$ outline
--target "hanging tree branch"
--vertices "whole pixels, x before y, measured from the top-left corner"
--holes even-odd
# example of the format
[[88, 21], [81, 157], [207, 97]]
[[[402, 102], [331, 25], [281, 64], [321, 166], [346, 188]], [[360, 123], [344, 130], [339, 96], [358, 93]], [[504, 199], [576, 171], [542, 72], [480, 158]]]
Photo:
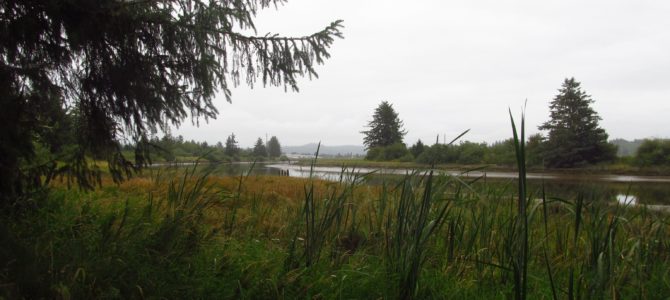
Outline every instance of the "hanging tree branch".
[[[126, 137], [139, 145], [159, 129], [165, 130], [171, 125], [179, 126], [189, 115], [196, 124], [201, 119], [215, 118], [219, 114], [212, 101], [222, 92], [228, 102], [232, 100], [231, 87], [239, 85], [241, 76], [250, 87], [260, 78], [263, 84], [298, 90], [297, 77], [318, 77], [315, 66], [331, 56], [328, 50], [336, 38], [342, 38], [342, 20], [337, 20], [314, 34], [296, 37], [287, 37], [271, 34], [260, 36], [240, 33], [246, 30], [256, 33], [254, 18], [259, 10], [272, 6], [276, 8], [287, 1], [281, 0], [85, 0], [60, 1], [24, 0], [0, 2], [0, 70], [2, 111], [0, 116], [13, 121], [5, 130], [23, 142], [0, 146], [0, 173], [22, 174], [19, 159], [30, 160], [34, 157], [31, 139], [38, 133], [41, 123], [57, 110], [69, 115], [77, 127], [77, 153], [69, 156], [79, 161], [70, 171], [87, 173], [87, 164], [80, 161], [93, 157], [106, 159], [114, 174], [127, 174], [128, 162], [121, 156], [119, 140]], [[136, 165], [146, 163], [147, 147], [137, 147]], [[17, 176], [12, 183], [0, 186], [0, 190], [17, 190], [9, 186], [20, 186], [21, 176]], [[24, 145], [18, 152], [15, 145]]]

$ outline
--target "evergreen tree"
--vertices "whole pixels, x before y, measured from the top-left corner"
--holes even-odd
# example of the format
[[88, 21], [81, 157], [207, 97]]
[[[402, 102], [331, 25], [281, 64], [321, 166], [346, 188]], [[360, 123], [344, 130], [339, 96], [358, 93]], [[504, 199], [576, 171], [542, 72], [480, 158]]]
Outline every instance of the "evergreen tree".
[[269, 141], [267, 146], [268, 154], [270, 158], [275, 158], [280, 156], [281, 154], [281, 146], [276, 136], [272, 136]]
[[253, 155], [257, 157], [267, 157], [267, 152], [266, 147], [263, 142], [263, 140], [259, 137], [253, 149]]
[[386, 101], [382, 101], [380, 105], [375, 110], [373, 116], [373, 120], [368, 123], [369, 130], [360, 132], [365, 135], [364, 139], [364, 143], [367, 149], [371, 149], [377, 147], [383, 147], [403, 142], [403, 137], [406, 133], [403, 128], [403, 122], [399, 119], [398, 114], [394, 110], [391, 104]]
[[412, 155], [416, 158], [425, 150], [425, 146], [420, 139], [412, 146], [411, 146], [409, 150]]
[[224, 152], [224, 154], [230, 157], [234, 157], [238, 155], [239, 153], [239, 148], [234, 133], [232, 133], [226, 140]]
[[613, 145], [608, 144], [607, 140], [608, 136], [604, 129], [600, 128], [598, 123], [601, 118], [597, 114], [591, 107], [593, 101], [590, 96], [581, 90], [580, 83], [573, 78], [566, 79], [550, 106], [550, 120], [539, 126], [539, 130], [549, 130], [544, 154], [545, 164], [550, 167], [571, 167], [611, 160], [615, 157], [616, 149]]
[[[284, 0], [212, 1], [174, 0], [158, 1], [96, 0], [46, 1], [42, 0], [0, 1], [0, 121], [0, 172], [4, 177], [0, 184], [0, 201], [22, 194], [31, 185], [42, 185], [58, 172], [72, 175], [84, 187], [90, 187], [99, 175], [97, 168], [90, 168], [92, 154], [107, 158], [111, 176], [118, 181], [130, 174], [134, 168], [146, 164], [148, 134], [180, 123], [190, 115], [196, 120], [214, 118], [218, 113], [212, 101], [221, 92], [230, 102], [232, 86], [238, 85], [241, 80], [252, 86], [260, 77], [262, 83], [297, 90], [297, 78], [301, 76], [316, 76], [314, 66], [329, 57], [328, 50], [336, 37], [341, 37], [340, 21], [333, 22], [322, 31], [300, 37], [284, 37], [273, 34], [247, 36], [246, 32], [255, 32], [254, 18], [259, 10], [282, 4]], [[55, 120], [70, 113], [76, 116], [76, 142], [71, 154], [60, 156], [58, 166], [55, 159], [48, 164], [31, 164], [35, 157], [35, 142], [43, 143], [49, 140], [39, 136], [49, 135]], [[124, 158], [119, 142], [120, 138], [130, 138], [136, 146], [134, 166]]]

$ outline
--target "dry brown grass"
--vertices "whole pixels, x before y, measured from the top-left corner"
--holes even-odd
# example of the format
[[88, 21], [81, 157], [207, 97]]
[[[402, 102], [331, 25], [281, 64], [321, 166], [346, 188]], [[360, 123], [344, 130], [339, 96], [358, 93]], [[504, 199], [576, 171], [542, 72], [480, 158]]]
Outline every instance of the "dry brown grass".
[[[241, 235], [254, 232], [273, 239], [287, 239], [284, 235], [291, 222], [299, 218], [300, 212], [304, 205], [305, 188], [313, 184], [315, 200], [320, 201], [340, 192], [344, 187], [337, 183], [316, 179], [270, 176], [250, 176], [242, 179], [242, 185], [239, 177], [209, 175], [206, 180], [207, 187], [201, 197], [213, 200], [215, 204], [206, 210], [205, 222], [214, 227], [222, 227], [229, 226]], [[117, 184], [108, 177], [102, 177], [102, 186], [93, 191], [80, 194], [82, 200], [93, 199], [102, 207], [121, 207], [127, 199], [134, 205], [141, 205], [150, 195], [155, 201], [167, 198], [170, 182], [182, 182], [184, 173], [181, 171], [163, 172], [160, 176], [148, 172]], [[367, 206], [374, 195], [380, 193], [377, 186], [361, 185], [354, 189], [350, 201], [360, 207]], [[186, 179], [185, 190], [189, 190], [198, 181], [198, 175]], [[66, 182], [56, 181], [51, 186], [57, 189], [67, 189]]]

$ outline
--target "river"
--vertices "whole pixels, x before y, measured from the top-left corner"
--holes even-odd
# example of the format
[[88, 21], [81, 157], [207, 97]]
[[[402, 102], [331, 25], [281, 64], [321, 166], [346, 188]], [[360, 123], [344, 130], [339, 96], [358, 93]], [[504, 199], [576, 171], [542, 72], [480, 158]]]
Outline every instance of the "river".
[[[528, 173], [527, 178], [531, 197], [539, 197], [543, 188], [547, 197], [556, 197], [566, 199], [574, 199], [579, 193], [590, 199], [599, 200], [604, 199], [632, 205], [648, 205], [652, 207], [670, 208], [665, 206], [670, 204], [670, 177], [660, 176], [605, 175], [538, 173]], [[351, 174], [352, 170], [358, 174], [369, 174], [367, 183], [376, 184], [385, 180], [392, 180], [415, 171], [408, 169], [401, 169], [349, 168], [343, 171], [341, 167], [316, 166], [314, 167], [282, 163], [234, 163], [213, 165], [216, 169], [214, 174], [234, 177], [252, 170], [252, 174], [259, 175], [286, 176], [306, 178], [311, 177], [334, 181], [339, 180], [342, 174]], [[449, 176], [457, 176], [466, 182], [475, 182], [479, 185], [483, 184], [496, 185], [507, 187], [512, 194], [515, 190], [518, 173], [480, 170], [468, 172], [449, 170], [435, 170], [436, 174], [441, 174]]]

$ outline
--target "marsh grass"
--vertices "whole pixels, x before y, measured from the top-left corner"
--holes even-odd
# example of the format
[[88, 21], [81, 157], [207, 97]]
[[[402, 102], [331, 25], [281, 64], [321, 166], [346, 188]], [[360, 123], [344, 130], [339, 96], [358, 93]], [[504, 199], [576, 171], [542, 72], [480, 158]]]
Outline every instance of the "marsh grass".
[[355, 168], [343, 167], [339, 181], [263, 176], [216, 177], [207, 168], [166, 169], [117, 185], [103, 177], [103, 188], [90, 192], [71, 191], [55, 183], [47, 197], [36, 200], [37, 210], [19, 216], [3, 214], [0, 226], [0, 297], [11, 298], [226, 298], [245, 299], [344, 298], [435, 299], [492, 298], [540, 299], [661, 298], [670, 294], [670, 219], [667, 214], [599, 199], [595, 193], [580, 193], [571, 198], [557, 198], [525, 185], [524, 150], [523, 117], [519, 133], [513, 121], [520, 179], [493, 184], [482, 177], [468, 180], [452, 176], [437, 176], [428, 171], [418, 171], [375, 185], [366, 184], [371, 174], [359, 174]]
[[207, 174], [197, 175], [191, 170], [186, 170], [181, 177], [172, 177], [165, 182], [161, 176], [154, 177], [152, 186], [163, 191], [159, 196], [150, 191], [147, 196], [127, 195], [123, 201], [110, 202], [96, 193], [86, 193], [69, 190], [55, 190], [41, 203], [42, 208], [32, 216], [12, 220], [9, 228], [3, 227], [3, 240], [10, 241], [13, 246], [3, 246], [3, 288], [3, 296], [10, 298], [69, 298], [146, 297], [163, 294], [164, 290], [174, 297], [187, 296], [188, 287], [194, 283], [186, 275], [192, 271], [190, 265], [198, 252], [209, 242], [216, 232], [214, 228], [206, 228], [201, 225], [206, 211], [216, 206], [220, 199], [207, 183]]

